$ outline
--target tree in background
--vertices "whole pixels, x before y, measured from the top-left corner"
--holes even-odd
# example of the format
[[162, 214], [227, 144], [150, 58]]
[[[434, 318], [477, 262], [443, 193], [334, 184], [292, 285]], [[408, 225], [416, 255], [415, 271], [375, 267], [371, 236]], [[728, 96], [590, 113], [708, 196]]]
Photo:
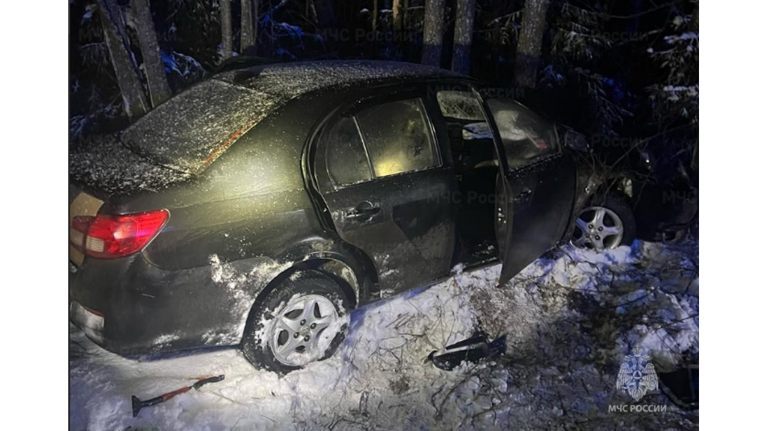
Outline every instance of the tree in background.
[[691, 156], [690, 160], [685, 160], [684, 164], [698, 171], [698, 133], [699, 111], [698, 53], [699, 49], [699, 7], [698, 0], [690, 0], [692, 11], [689, 15], [680, 10], [671, 21], [671, 33], [665, 36], [659, 46], [647, 49], [651, 57], [659, 66], [663, 74], [662, 82], [649, 86], [650, 100], [653, 121], [664, 140], [664, 146], [671, 152], [681, 153], [690, 150]]
[[145, 95], [130, 49], [129, 41], [126, 32], [125, 20], [116, 0], [97, 0], [105, 41], [110, 55], [111, 61], [123, 101], [123, 107], [129, 119], [135, 119], [149, 111], [150, 107]]
[[156, 32], [152, 16], [149, 5], [149, 0], [131, 0], [130, 3], [143, 61], [143, 66], [148, 86], [151, 103], [154, 108], [171, 97], [171, 92], [160, 55]]
[[222, 59], [227, 59], [233, 56], [232, 20], [231, 5], [231, 0], [219, 0], [221, 31], [222, 50], [221, 53]]
[[537, 81], [537, 74], [542, 52], [542, 42], [544, 33], [546, 26], [546, 19], [549, 6], [550, 0], [526, 0], [520, 33], [517, 44], [517, 52], [515, 62], [515, 82], [520, 86], [526, 88], [535, 88]]
[[445, 0], [425, 0], [425, 10], [423, 32], [423, 43], [421, 61], [422, 64], [438, 67], [440, 66], [444, 28], [444, 12]]
[[[571, 115], [570, 122], [579, 125], [582, 131], [592, 136], [617, 136], [617, 130], [629, 115], [628, 102], [636, 98], [627, 88], [625, 80], [616, 75], [621, 72], [621, 67], [606, 68], [601, 59], [608, 56], [615, 55], [625, 49], [635, 55], [632, 46], [643, 42], [643, 36], [636, 30], [630, 30], [638, 25], [631, 20], [622, 19], [621, 23], [627, 27], [618, 27], [618, 31], [611, 31], [609, 15], [603, 12], [610, 0], [596, 0], [590, 4], [563, 2], [553, 14], [553, 19], [548, 28], [551, 42], [548, 55], [543, 57], [543, 75], [537, 84], [552, 93], [568, 94], [568, 98], [586, 109], [574, 110], [569, 105], [568, 109], [577, 115]], [[627, 7], [635, 7], [635, 1]], [[622, 60], [617, 56], [617, 63]]]
[[392, 11], [392, 24], [394, 32], [397, 34], [401, 33], [403, 28], [403, 0], [393, 0]]
[[[698, 112], [698, 49], [697, 2], [693, 0], [635, 0], [620, 2], [613, 0], [473, 0], [456, 0], [456, 26], [451, 32], [456, 50], [450, 68], [463, 72], [469, 71], [498, 88], [512, 85], [514, 76], [532, 89], [515, 94], [530, 106], [592, 137], [629, 136], [640, 140], [663, 133], [661, 140], [694, 142]], [[372, 0], [276, 0], [262, 4], [257, 27], [254, 21], [253, 40], [258, 30], [259, 54], [282, 61], [357, 58], [396, 60], [440, 65], [445, 27], [445, 0], [378, 0], [377, 38], [370, 38]], [[118, 130], [157, 103], [149, 72], [153, 56], [148, 54], [139, 29], [151, 20], [139, 18], [139, 0], [70, 0], [70, 130], [73, 137]], [[247, 50], [248, 16], [256, 18], [254, 0], [232, 6], [232, 0], [182, 0], [151, 3], [162, 62], [170, 88], [174, 93], [211, 75], [225, 56], [225, 45]], [[532, 10], [540, 20], [534, 50], [529, 49]], [[144, 59], [148, 85], [143, 85], [137, 64]], [[223, 9], [228, 9], [229, 31], [222, 31]], [[526, 68], [529, 52], [535, 52], [536, 67]], [[116, 12], [102, 19], [100, 11], [112, 7]], [[424, 46], [413, 42], [423, 34]], [[149, 88], [152, 104], [148, 100], [144, 87]], [[516, 67], [531, 73], [515, 73]]]
[[692, 0], [693, 6], [693, 12], [689, 15], [682, 13], [674, 17], [671, 24], [672, 34], [666, 35], [660, 47], [652, 47], [648, 49], [652, 59], [659, 65], [665, 74], [664, 82], [652, 85], [648, 89], [655, 106], [656, 117], [662, 127], [668, 127], [681, 121], [687, 121], [698, 122], [698, 105], [699, 95], [698, 72], [699, 31], [698, 14], [698, 0]]
[[246, 52], [249, 48], [256, 46], [257, 41], [258, 21], [258, 16], [259, 0], [241, 0], [241, 28], [240, 51], [242, 53]]
[[314, 5], [313, 9], [317, 17], [316, 22], [320, 28], [333, 28], [337, 26], [338, 20], [337, 22], [336, 4], [335, 0], [312, 0]]
[[377, 28], [377, 22], [379, 13], [378, 8], [379, 10], [378, 0], [373, 0], [373, 7], [371, 13], [371, 29], [374, 33], [375, 32]]
[[457, 0], [454, 41], [454, 51], [452, 65], [452, 70], [464, 74], [470, 74], [471, 52], [475, 14], [475, 0]]

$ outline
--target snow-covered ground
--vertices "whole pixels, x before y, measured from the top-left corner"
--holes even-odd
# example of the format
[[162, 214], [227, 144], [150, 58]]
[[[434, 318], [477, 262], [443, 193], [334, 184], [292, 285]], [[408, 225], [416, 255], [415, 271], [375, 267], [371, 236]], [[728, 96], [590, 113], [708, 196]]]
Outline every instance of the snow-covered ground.
[[[672, 370], [683, 354], [698, 358], [698, 243], [690, 242], [673, 246], [636, 242], [631, 246], [600, 254], [567, 246], [556, 250], [534, 262], [506, 286], [495, 288], [500, 265], [464, 273], [458, 267], [449, 280], [353, 312], [350, 332], [336, 356], [282, 377], [270, 372], [255, 370], [236, 349], [222, 349], [136, 361], [102, 351], [70, 325], [70, 430], [158, 430], [409, 429], [676, 429], [697, 428], [698, 414], [679, 410], [662, 394], [653, 390], [638, 403], [667, 405], [666, 412], [609, 413], [610, 404], [634, 404], [633, 400], [614, 388], [623, 357], [639, 346], [653, 358], [657, 371]], [[507, 353], [494, 362], [466, 363], [454, 371], [442, 371], [425, 360], [430, 352], [467, 337], [479, 326], [491, 335], [507, 334]], [[167, 402], [142, 410], [138, 418], [131, 417], [131, 394], [144, 399], [193, 383], [193, 377], [225, 373], [225, 380], [179, 396]]]

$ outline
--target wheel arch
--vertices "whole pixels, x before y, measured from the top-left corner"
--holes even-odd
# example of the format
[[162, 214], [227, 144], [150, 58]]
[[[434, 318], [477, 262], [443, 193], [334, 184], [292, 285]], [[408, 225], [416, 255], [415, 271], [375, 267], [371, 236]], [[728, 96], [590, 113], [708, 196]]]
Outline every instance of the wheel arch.
[[[635, 180], [631, 174], [624, 172], [620, 172], [607, 177], [602, 177], [591, 170], [581, 169], [577, 171], [576, 188], [577, 192], [574, 199], [574, 203], [567, 226], [559, 243], [563, 244], [570, 241], [572, 231], [575, 227], [576, 220], [582, 209], [586, 207], [601, 197], [613, 196], [623, 200], [634, 209], [633, 204]], [[630, 180], [629, 190], [625, 187], [618, 187], [624, 182]]]
[[311, 253], [303, 259], [295, 261], [289, 266], [274, 276], [256, 296], [251, 302], [251, 306], [240, 327], [244, 329], [240, 335], [241, 341], [249, 321], [253, 319], [252, 315], [256, 304], [266, 299], [268, 295], [280, 286], [283, 282], [296, 273], [305, 270], [317, 270], [323, 273], [340, 285], [340, 286], [352, 303], [353, 308], [369, 301], [376, 288], [378, 281], [373, 270], [373, 263], [366, 260], [367, 256], [363, 255], [356, 256], [352, 253], [345, 253], [339, 250]]

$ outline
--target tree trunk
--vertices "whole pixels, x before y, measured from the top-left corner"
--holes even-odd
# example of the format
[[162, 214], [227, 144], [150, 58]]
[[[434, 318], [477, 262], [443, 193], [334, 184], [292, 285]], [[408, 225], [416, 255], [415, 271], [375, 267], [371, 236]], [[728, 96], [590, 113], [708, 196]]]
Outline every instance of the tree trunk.
[[403, 16], [402, 12], [403, 4], [403, 0], [394, 0], [393, 3], [392, 11], [393, 29], [396, 35], [402, 31], [403, 23]]
[[147, 80], [150, 98], [152, 106], [155, 107], [162, 103], [171, 97], [171, 92], [165, 72], [164, 66], [160, 56], [156, 33], [149, 5], [149, 0], [131, 0], [130, 3], [136, 25], [136, 29], [144, 64], [144, 70]]
[[521, 25], [521, 29], [517, 46], [517, 52], [515, 64], [515, 80], [519, 86], [526, 88], [535, 88], [537, 81], [537, 74], [541, 53], [542, 41], [545, 28], [547, 11], [549, 6], [550, 0], [527, 0]]
[[378, 15], [378, 0], [373, 0], [373, 8], [371, 12], [371, 21], [372, 31], [374, 32], [376, 31]]
[[252, 6], [253, 28], [253, 38], [254, 54], [255, 56], [258, 47], [259, 35], [258, 31], [259, 29], [259, 4], [260, 4], [259, 0], [252, 0]]
[[319, 23], [317, 11], [314, 0], [307, 0], [306, 7], [306, 12], [305, 14], [312, 23], [317, 27], [319, 26]]
[[402, 23], [402, 27], [404, 31], [407, 31], [408, 29], [409, 0], [402, 0], [403, 4], [402, 11], [402, 17], [401, 21]]
[[231, 0], [219, 0], [222, 43], [222, 58], [227, 59], [232, 57], [233, 49], [232, 27], [231, 4]]
[[691, 31], [699, 32], [699, 1], [697, 0], [693, 0], [694, 6], [694, 8], [691, 19], [689, 23], [689, 27]]
[[475, 0], [457, 0], [454, 41], [454, 53], [452, 65], [452, 70], [459, 73], [465, 74], [469, 74], [470, 70], [471, 51], [473, 32], [475, 13]]
[[422, 64], [439, 67], [441, 58], [443, 35], [444, 23], [443, 16], [444, 12], [445, 0], [426, 0], [424, 22], [422, 56]]
[[131, 121], [148, 112], [150, 108], [129, 49], [129, 43], [125, 31], [125, 22], [116, 0], [97, 0], [99, 10], [106, 43], [122, 98], [125, 111]]
[[629, 10], [629, 14], [633, 17], [629, 21], [627, 27], [627, 32], [632, 34], [636, 34], [639, 30], [640, 17], [644, 8], [644, 0], [631, 0], [631, 6]]
[[337, 23], [335, 6], [333, 0], [317, 0], [315, 3], [318, 27], [322, 29], [332, 29], [336, 27]]
[[245, 51], [254, 46], [256, 38], [255, 36], [254, 13], [254, 8], [258, 8], [258, 0], [241, 0], [241, 29], [240, 52], [241, 54], [247, 52]]

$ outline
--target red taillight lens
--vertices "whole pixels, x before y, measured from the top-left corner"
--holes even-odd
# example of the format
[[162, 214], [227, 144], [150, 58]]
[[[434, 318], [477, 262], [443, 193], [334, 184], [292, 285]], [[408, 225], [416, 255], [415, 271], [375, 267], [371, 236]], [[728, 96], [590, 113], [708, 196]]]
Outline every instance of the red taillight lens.
[[98, 258], [116, 258], [126, 256], [139, 251], [154, 238], [170, 216], [167, 210], [161, 210], [137, 214], [113, 216], [109, 215], [74, 217], [71, 223], [70, 242], [86, 255]]

